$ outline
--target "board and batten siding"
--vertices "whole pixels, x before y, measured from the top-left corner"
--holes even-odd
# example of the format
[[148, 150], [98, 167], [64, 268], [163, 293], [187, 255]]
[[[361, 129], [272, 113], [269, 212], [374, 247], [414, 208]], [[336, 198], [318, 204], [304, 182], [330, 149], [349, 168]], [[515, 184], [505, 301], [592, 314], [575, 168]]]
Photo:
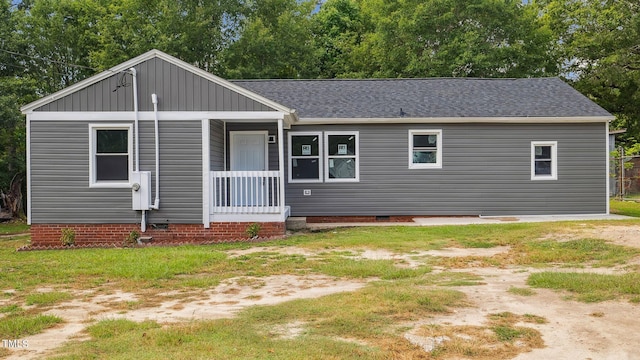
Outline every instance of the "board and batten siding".
[[[602, 123], [583, 124], [439, 124], [295, 126], [289, 131], [359, 131], [360, 160], [360, 181], [345, 183], [286, 183], [286, 203], [291, 206], [291, 216], [380, 216], [403, 215], [518, 215], [563, 214], [606, 214], [606, 177], [606, 125]], [[442, 129], [442, 169], [408, 169], [408, 133], [409, 129], [423, 130]], [[558, 180], [531, 181], [531, 141], [557, 141]], [[311, 189], [311, 196], [303, 196], [303, 189]]]
[[[140, 212], [132, 211], [132, 196], [130, 188], [89, 188], [89, 122], [79, 121], [31, 121], [31, 221], [35, 224], [60, 223], [140, 223]], [[149, 212], [148, 223], [202, 223], [202, 152], [201, 121], [161, 121], [159, 125], [160, 133], [160, 186], [160, 210]], [[155, 185], [155, 150], [153, 121], [140, 121], [140, 171], [152, 171], [152, 193]], [[130, 124], [133, 122], [107, 122]]]
[[[134, 66], [137, 72], [139, 111], [153, 111], [153, 106], [151, 100], [151, 94], [156, 93], [159, 100], [158, 111], [210, 111], [214, 109], [218, 111], [275, 111], [269, 107], [263, 104], [159, 58], [152, 58]], [[109, 77], [92, 85], [44, 105], [34, 110], [54, 112], [67, 111], [133, 111], [133, 98], [132, 75], [122, 72]]]

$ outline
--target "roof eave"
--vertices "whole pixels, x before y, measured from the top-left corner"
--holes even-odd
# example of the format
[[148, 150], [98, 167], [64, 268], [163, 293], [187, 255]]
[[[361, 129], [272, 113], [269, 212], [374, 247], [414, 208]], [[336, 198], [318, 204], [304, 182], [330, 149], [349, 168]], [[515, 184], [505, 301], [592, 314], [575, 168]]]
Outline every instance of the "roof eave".
[[299, 118], [293, 125], [313, 125], [346, 124], [359, 124], [418, 123], [591, 123], [610, 122], [616, 118], [612, 116], [569, 116], [567, 117], [414, 117], [392, 118]]

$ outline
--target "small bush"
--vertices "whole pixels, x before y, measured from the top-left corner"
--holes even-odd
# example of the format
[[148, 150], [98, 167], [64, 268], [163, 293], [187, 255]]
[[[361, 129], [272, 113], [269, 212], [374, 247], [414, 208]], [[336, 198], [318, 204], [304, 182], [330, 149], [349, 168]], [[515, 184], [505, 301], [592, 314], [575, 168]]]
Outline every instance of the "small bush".
[[71, 246], [75, 245], [75, 240], [76, 234], [74, 230], [69, 228], [65, 228], [60, 232], [62, 233], [61, 238], [61, 242], [63, 246]]
[[253, 223], [249, 225], [245, 231], [249, 238], [256, 238], [258, 235], [261, 229], [261, 225], [258, 223]]
[[124, 242], [124, 246], [133, 246], [137, 244], [138, 240], [140, 237], [140, 233], [134, 230], [132, 231], [131, 231], [125, 239]]

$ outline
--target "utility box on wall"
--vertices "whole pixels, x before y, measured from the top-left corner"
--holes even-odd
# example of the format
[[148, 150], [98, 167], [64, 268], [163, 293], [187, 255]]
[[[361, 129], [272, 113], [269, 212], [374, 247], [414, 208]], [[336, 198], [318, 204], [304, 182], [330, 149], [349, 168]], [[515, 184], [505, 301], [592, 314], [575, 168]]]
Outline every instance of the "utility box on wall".
[[150, 210], [151, 200], [151, 171], [142, 171], [140, 172], [133, 172], [131, 181], [132, 185], [132, 206], [133, 210]]

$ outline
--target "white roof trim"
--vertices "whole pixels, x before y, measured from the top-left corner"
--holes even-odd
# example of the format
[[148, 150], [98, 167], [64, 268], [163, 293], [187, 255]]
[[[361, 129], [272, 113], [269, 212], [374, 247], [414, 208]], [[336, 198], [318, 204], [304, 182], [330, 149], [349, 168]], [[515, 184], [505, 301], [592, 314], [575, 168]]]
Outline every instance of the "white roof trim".
[[302, 118], [295, 122], [294, 125], [313, 125], [336, 124], [374, 124], [397, 123], [407, 123], [405, 124], [420, 123], [426, 124], [431, 123], [591, 123], [610, 122], [616, 118], [612, 116], [575, 116], [573, 117], [438, 117], [416, 118]]
[[[215, 111], [207, 112], [195, 111], [191, 112], [187, 111], [159, 111], [157, 114], [159, 120], [194, 120], [211, 119], [241, 121], [271, 121], [284, 120], [286, 113], [275, 111], [258, 111], [254, 112], [248, 111]], [[45, 112], [37, 111], [29, 114], [29, 121], [134, 121], [134, 115], [132, 111], [105, 112]], [[156, 112], [148, 111], [142, 111], [138, 113], [139, 120], [144, 121], [154, 120]]]
[[291, 114], [295, 119], [295, 111], [255, 93], [241, 87], [185, 62], [158, 50], [154, 49], [102, 72], [77, 83], [66, 88], [37, 100], [22, 107], [21, 111], [26, 114], [37, 108], [64, 97], [98, 82], [103, 80], [120, 72], [125, 71], [138, 64], [156, 57], [164, 60], [224, 87], [229, 89], [276, 110]]

